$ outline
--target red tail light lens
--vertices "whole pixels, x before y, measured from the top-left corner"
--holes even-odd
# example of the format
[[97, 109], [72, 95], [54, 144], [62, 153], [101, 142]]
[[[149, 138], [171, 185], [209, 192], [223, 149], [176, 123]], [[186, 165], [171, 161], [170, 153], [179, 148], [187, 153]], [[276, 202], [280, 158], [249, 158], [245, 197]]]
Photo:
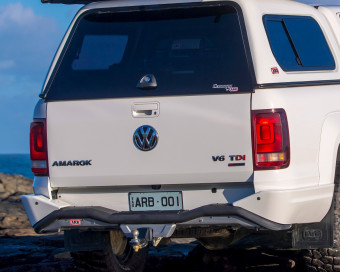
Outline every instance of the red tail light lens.
[[37, 176], [48, 176], [47, 149], [46, 125], [45, 119], [37, 119], [32, 122], [30, 128], [30, 150], [31, 164], [32, 172]]
[[271, 110], [258, 110], [252, 111], [253, 133], [253, 142], [254, 164], [254, 170], [280, 169], [289, 167], [290, 157], [290, 150], [288, 124], [286, 114], [283, 109], [275, 109]]

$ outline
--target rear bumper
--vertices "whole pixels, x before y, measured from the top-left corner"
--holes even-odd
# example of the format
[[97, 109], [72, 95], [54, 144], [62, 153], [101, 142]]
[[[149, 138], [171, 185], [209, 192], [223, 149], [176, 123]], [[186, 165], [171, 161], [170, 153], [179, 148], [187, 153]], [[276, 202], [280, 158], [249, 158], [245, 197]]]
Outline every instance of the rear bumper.
[[[193, 210], [188, 211], [176, 212], [153, 211], [151, 212], [119, 212], [99, 207], [66, 207], [53, 212], [34, 225], [34, 229], [38, 233], [49, 231], [56, 231], [61, 228], [64, 229], [72, 229], [76, 224], [78, 228], [85, 224], [83, 227], [90, 228], [94, 228], [96, 225], [101, 227], [118, 226], [122, 224], [137, 224], [141, 225], [160, 224], [176, 224], [183, 223], [202, 217], [211, 217], [220, 216], [224, 217], [233, 216], [239, 217], [254, 224], [259, 227], [272, 230], [283, 230], [288, 229], [292, 226], [289, 224], [279, 224], [268, 220], [252, 213], [239, 207], [235, 207], [228, 204], [214, 204], [212, 205], [203, 206]], [[87, 223], [92, 221], [92, 226]]]
[[320, 222], [327, 213], [331, 205], [334, 188], [333, 184], [331, 185], [312, 187], [295, 190], [271, 191], [266, 191], [253, 194], [231, 204], [230, 203], [205, 205], [181, 212], [163, 211], [134, 212], [122, 211], [118, 211], [98, 206], [72, 206], [68, 203], [58, 200], [52, 200], [40, 195], [28, 195], [21, 198], [30, 221], [36, 232], [40, 233], [47, 232], [52, 232], [69, 229], [94, 229], [119, 227], [119, 225], [126, 224], [148, 225], [153, 224], [200, 225], [209, 225], [213, 224], [224, 225], [239, 225], [250, 228], [259, 228], [273, 230], [282, 230], [289, 229], [292, 224], [305, 223]]

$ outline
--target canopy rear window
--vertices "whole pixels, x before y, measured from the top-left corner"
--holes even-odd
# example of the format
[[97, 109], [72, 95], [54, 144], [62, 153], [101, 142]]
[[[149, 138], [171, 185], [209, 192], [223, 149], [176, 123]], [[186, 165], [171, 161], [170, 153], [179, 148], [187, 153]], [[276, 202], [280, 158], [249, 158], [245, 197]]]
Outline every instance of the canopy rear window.
[[[49, 81], [44, 95], [47, 100], [62, 100], [159, 96], [180, 95], [223, 94], [245, 92], [251, 92], [253, 83], [245, 48], [242, 32], [238, 7], [230, 4], [220, 6], [202, 5], [193, 7], [159, 9], [157, 10], [121, 12], [99, 10], [88, 12], [79, 19], [69, 39]], [[137, 86], [146, 75], [153, 75], [152, 79], [158, 84], [152, 88], [138, 88]]]

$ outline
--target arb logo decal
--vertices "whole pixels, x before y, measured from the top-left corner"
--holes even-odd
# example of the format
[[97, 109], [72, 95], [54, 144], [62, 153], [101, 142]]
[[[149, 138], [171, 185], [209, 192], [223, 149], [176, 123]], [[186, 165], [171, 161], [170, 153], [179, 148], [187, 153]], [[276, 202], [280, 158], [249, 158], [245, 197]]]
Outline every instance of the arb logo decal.
[[276, 67], [275, 67], [271, 68], [272, 75], [273, 74], [279, 74], [279, 69]]
[[69, 222], [70, 225], [73, 226], [77, 225], [81, 225], [81, 220], [79, 219], [70, 219]]

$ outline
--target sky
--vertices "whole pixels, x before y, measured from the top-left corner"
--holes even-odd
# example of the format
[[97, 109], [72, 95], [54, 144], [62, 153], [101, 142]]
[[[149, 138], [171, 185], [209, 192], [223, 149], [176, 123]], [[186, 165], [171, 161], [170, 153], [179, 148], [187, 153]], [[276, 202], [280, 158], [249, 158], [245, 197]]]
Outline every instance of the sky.
[[[0, 3], [0, 154], [24, 154], [29, 153], [29, 127], [32, 120], [33, 111], [43, 84], [44, 79], [57, 48], [72, 19], [81, 6], [77, 5], [41, 4], [40, 0], [1, 0]], [[316, 1], [326, 4], [339, 4], [340, 0], [300, 0], [301, 2], [312, 3]]]
[[76, 12], [82, 6], [78, 5], [63, 5], [41, 4], [40, 0], [1, 0], [0, 3], [0, 154], [17, 153], [29, 153], [29, 127], [32, 120], [33, 111], [50, 64], [60, 42]]

